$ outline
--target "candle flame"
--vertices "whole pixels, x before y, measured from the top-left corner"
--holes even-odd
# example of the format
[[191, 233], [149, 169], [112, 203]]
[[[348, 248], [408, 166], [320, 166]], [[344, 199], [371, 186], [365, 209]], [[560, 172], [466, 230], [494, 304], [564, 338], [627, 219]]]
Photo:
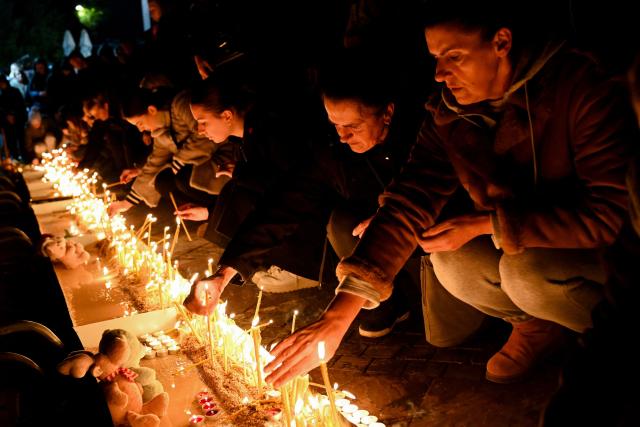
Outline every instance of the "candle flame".
[[259, 316], [255, 316], [257, 317], [253, 317], [255, 318], [253, 319], [251, 324], [252, 328], [257, 326], [259, 323]]
[[242, 400], [241, 403], [246, 405], [247, 404], [249, 403], [249, 399], [246, 395]]
[[299, 415], [302, 411], [304, 404], [303, 400], [300, 398], [298, 398], [296, 402], [294, 410], [296, 415]]
[[323, 341], [319, 341], [317, 346], [318, 356], [321, 362], [324, 361], [325, 355], [325, 342]]
[[181, 220], [180, 216], [176, 216], [176, 217], [175, 221], [177, 226], [179, 226], [181, 222]]

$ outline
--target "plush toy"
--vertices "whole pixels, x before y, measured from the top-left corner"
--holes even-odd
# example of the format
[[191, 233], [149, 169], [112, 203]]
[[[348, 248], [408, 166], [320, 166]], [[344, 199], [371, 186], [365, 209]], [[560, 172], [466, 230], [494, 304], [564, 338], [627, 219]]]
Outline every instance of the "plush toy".
[[42, 246], [42, 251], [44, 255], [50, 258], [54, 262], [59, 261], [63, 263], [66, 268], [70, 269], [74, 269], [90, 260], [90, 255], [84, 248], [82, 244], [66, 239], [60, 236], [45, 236]]
[[99, 352], [92, 356], [90, 352], [76, 352], [69, 355], [58, 367], [58, 372], [80, 378], [88, 372], [100, 380], [111, 415], [115, 426], [150, 427], [157, 427], [160, 423], [160, 418], [166, 414], [168, 406], [168, 394], [164, 392], [161, 384], [155, 379], [155, 371], [149, 368], [139, 367], [139, 361], [144, 353], [144, 349], [135, 336], [124, 330], [105, 330], [99, 345]]

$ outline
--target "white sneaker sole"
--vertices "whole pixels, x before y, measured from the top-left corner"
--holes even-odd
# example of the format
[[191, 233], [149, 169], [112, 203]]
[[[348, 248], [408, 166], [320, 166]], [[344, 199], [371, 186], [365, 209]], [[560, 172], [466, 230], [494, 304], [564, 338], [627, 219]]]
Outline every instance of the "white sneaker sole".
[[397, 324], [408, 319], [410, 315], [410, 312], [407, 312], [395, 320], [393, 324], [387, 328], [377, 331], [373, 331], [363, 330], [361, 326], [359, 328], [359, 335], [369, 338], [378, 338], [386, 335], [390, 333]]
[[268, 280], [253, 280], [251, 281], [265, 292], [272, 293], [284, 293], [291, 292], [303, 289], [315, 288], [319, 287], [319, 282], [306, 279], [300, 279], [288, 281]]

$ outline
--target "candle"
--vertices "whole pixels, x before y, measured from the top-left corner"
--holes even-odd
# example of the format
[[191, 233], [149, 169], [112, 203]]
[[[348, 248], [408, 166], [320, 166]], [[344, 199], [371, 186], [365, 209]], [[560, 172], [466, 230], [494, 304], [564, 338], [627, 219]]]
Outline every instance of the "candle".
[[378, 419], [376, 416], [370, 415], [368, 415], [360, 418], [360, 423], [366, 425], [370, 425], [376, 423]]
[[211, 394], [207, 391], [204, 391], [204, 390], [197, 393], [196, 394], [196, 399], [198, 400], [204, 397], [209, 397], [210, 395]]
[[208, 259], [207, 276], [209, 276], [213, 274], [212, 266], [213, 268], [213, 259], [211, 258]]
[[207, 411], [206, 410], [205, 416], [209, 419], [214, 418], [219, 412], [219, 410], [217, 409], [211, 409]]
[[202, 404], [202, 408], [205, 412], [206, 411], [216, 408], [216, 403], [211, 401], [208, 401]]
[[348, 399], [342, 398], [338, 398], [340, 399], [336, 399], [335, 402], [337, 408], [342, 408], [350, 404], [350, 402]]
[[262, 369], [260, 361], [260, 352], [259, 354], [261, 339], [260, 329], [256, 327], [259, 321], [259, 317], [257, 316], [253, 319], [251, 331], [251, 335], [253, 339], [256, 364], [257, 379], [257, 383], [258, 391], [261, 392], [262, 388]]
[[211, 396], [207, 395], [200, 398], [198, 402], [200, 405], [204, 405], [212, 402], [213, 398]]
[[[186, 235], [189, 241], [191, 242], [192, 240], [184, 222], [181, 217], [177, 214], [177, 222], [179, 222], [183, 227]], [[178, 208], [175, 200], [173, 194], [169, 191], [169, 195], [173, 205], [176, 212], [178, 211]]]
[[161, 349], [156, 350], [156, 356], [159, 357], [166, 357], [168, 354], [168, 350], [164, 347], [159, 348]]
[[291, 334], [293, 334], [295, 332], [295, 328], [296, 318], [298, 314], [298, 310], [294, 310], [293, 315], [291, 330]]
[[205, 425], [204, 422], [204, 416], [200, 415], [192, 415], [189, 419], [189, 426], [196, 426], [200, 427]]
[[345, 414], [352, 414], [356, 412], [358, 410], [358, 406], [353, 404], [348, 404], [341, 408], [341, 412]]
[[295, 420], [296, 426], [298, 426], [302, 427], [305, 425], [303, 415], [302, 416], [302, 411], [304, 404], [303, 400], [299, 397], [296, 402], [294, 410], [295, 416]]
[[292, 420], [292, 415], [290, 405], [290, 398], [288, 390], [290, 384], [286, 384], [281, 386], [280, 390], [282, 398], [282, 402], [284, 410], [285, 426], [289, 426]]
[[[258, 298], [254, 315], [254, 319], [258, 317], [260, 308], [263, 290], [260, 288], [258, 296]], [[257, 326], [257, 323], [256, 324]]]
[[321, 340], [318, 344], [318, 355], [320, 362], [320, 367], [324, 383], [327, 396], [329, 400], [331, 411], [331, 417], [336, 425], [338, 425], [338, 413], [332, 387], [329, 378], [328, 371], [325, 360], [325, 342]]
[[[214, 356], [214, 345], [212, 327], [211, 323], [211, 319], [209, 315], [205, 316], [205, 320], [207, 324], [207, 328], [208, 332], [210, 356], [212, 366], [213, 366]], [[205, 291], [205, 297], [204, 301], [205, 307], [208, 307], [209, 298], [208, 287], [208, 283], [205, 283], [204, 289]]]
[[169, 354], [174, 355], [180, 352], [180, 346], [176, 345], [173, 345], [168, 348], [168, 350]]
[[172, 241], [171, 246], [169, 251], [173, 254], [174, 252], [174, 250], [178, 240], [180, 231], [180, 218], [178, 217], [176, 217], [176, 231], [174, 235], [174, 237]]

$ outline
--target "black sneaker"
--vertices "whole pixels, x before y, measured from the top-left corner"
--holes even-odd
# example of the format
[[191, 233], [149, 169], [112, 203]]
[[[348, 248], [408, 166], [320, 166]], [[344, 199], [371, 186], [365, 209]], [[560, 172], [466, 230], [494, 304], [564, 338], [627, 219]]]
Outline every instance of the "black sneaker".
[[383, 302], [376, 309], [370, 310], [363, 310], [361, 313], [361, 321], [359, 327], [359, 332], [361, 336], [372, 338], [376, 338], [384, 336], [390, 333], [397, 323], [407, 320], [410, 314], [410, 307], [401, 307], [391, 298]]

